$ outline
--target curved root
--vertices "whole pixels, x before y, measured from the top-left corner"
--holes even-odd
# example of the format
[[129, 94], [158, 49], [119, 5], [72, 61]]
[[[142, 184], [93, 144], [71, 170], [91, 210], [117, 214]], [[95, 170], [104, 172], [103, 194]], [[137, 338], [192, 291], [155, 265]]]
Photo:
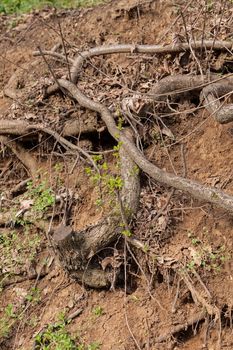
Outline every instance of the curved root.
[[108, 108], [98, 102], [93, 101], [82, 93], [78, 88], [78, 87], [71, 82], [64, 79], [59, 79], [59, 84], [70, 93], [73, 98], [82, 106], [98, 112], [101, 116], [106, 125], [109, 132], [116, 140], [122, 142], [123, 146], [125, 150], [139, 167], [144, 172], [157, 181], [180, 190], [187, 192], [197, 199], [208, 202], [233, 213], [233, 197], [216, 188], [205, 186], [197, 182], [171, 174], [162, 170], [147, 160], [141, 152], [137, 148], [133, 142], [125, 135], [124, 131], [119, 131], [112, 115]]
[[216, 121], [222, 124], [227, 123], [233, 121], [233, 104], [225, 104], [224, 106], [220, 100], [221, 96], [226, 96], [230, 95], [233, 91], [233, 79], [232, 75], [224, 77], [218, 78], [217, 74], [213, 74], [209, 76], [202, 76], [200, 75], [196, 76], [182, 75], [170, 76], [166, 77], [158, 82], [149, 93], [151, 98], [156, 101], [166, 101], [167, 96], [176, 97], [185, 96], [192, 91], [192, 93], [201, 93], [200, 97], [201, 101], [204, 101], [204, 106], [214, 117]]
[[37, 163], [34, 157], [29, 154], [21, 145], [16, 142], [5, 136], [0, 136], [0, 142], [2, 143], [10, 149], [17, 157], [23, 164], [26, 168], [30, 176], [34, 178], [38, 173]]
[[164, 46], [160, 45], [144, 45], [124, 44], [104, 46], [97, 47], [81, 53], [78, 53], [71, 68], [71, 78], [72, 82], [76, 83], [77, 81], [78, 75], [84, 61], [92, 57], [101, 55], [121, 53], [144, 53], [157, 54], [174, 53], [178, 53], [183, 51], [190, 50], [190, 46], [194, 50], [199, 50], [204, 48], [208, 50], [209, 49], [222, 50], [228, 50], [232, 48], [232, 42], [228, 41], [199, 41], [195, 42], [185, 43], [180, 43], [176, 45], [168, 45]]
[[233, 121], [233, 104], [222, 104], [222, 102], [218, 99], [224, 96], [229, 95], [233, 93], [233, 77], [228, 77], [230, 78], [225, 77], [222, 82], [217, 82], [203, 88], [201, 95], [201, 98], [205, 99], [206, 107], [211, 114], [213, 114], [216, 120], [217, 121], [222, 124], [225, 124], [230, 122]]
[[[61, 263], [64, 269], [68, 271], [69, 275], [85, 285], [90, 287], [97, 288], [109, 287], [113, 280], [113, 276], [96, 265], [93, 265], [90, 259], [98, 252], [109, 245], [118, 238], [122, 230], [122, 218], [119, 210], [115, 209], [107, 218], [102, 219], [101, 221], [78, 232], [74, 232], [70, 226], [61, 226], [56, 229], [53, 236], [54, 247], [58, 254]], [[135, 170], [136, 163], [129, 156], [124, 147], [120, 151], [121, 172], [123, 177], [123, 187], [120, 196], [121, 196], [127, 219], [130, 220], [133, 214], [136, 214], [138, 208], [140, 193], [140, 185], [139, 172]], [[128, 138], [132, 139], [131, 133], [128, 133]]]

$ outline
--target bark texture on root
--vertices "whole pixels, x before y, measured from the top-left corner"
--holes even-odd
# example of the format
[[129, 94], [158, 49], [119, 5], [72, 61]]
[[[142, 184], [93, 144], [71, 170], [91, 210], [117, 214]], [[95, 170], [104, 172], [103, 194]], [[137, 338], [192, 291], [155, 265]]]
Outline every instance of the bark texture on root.
[[187, 95], [194, 92], [200, 93], [204, 86], [217, 78], [217, 75], [210, 74], [210, 76], [204, 75], [205, 76], [197, 75], [183, 75], [179, 74], [177, 75], [167, 76], [156, 83], [154, 87], [149, 91], [149, 96], [156, 101], [166, 101], [167, 97], [170, 96], [174, 98]]
[[176, 334], [182, 331], [187, 329], [188, 327], [193, 326], [198, 323], [205, 320], [206, 314], [205, 312], [200, 312], [188, 318], [186, 322], [183, 324], [179, 324], [173, 327], [167, 332], [161, 335], [155, 339], [155, 343], [159, 343], [163, 342], [167, 340]]
[[220, 101], [220, 98], [225, 95], [231, 95], [233, 92], [233, 76], [223, 79], [223, 81], [217, 82], [203, 88], [201, 95], [201, 98], [205, 100], [206, 107], [209, 112], [214, 115], [215, 119], [221, 124], [225, 124], [233, 121], [233, 104], [225, 103], [225, 104]]
[[106, 125], [109, 132], [115, 140], [122, 142], [125, 151], [138, 166], [144, 172], [157, 181], [164, 184], [189, 193], [190, 195], [199, 200], [211, 203], [218, 207], [230, 212], [233, 213], [233, 197], [218, 189], [213, 187], [207, 187], [197, 182], [168, 173], [150, 162], [145, 157], [138, 149], [133, 141], [128, 138], [124, 131], [119, 131], [112, 115], [108, 108], [102, 104], [92, 100], [82, 93], [76, 85], [69, 81], [64, 79], [60, 79], [59, 84], [70, 93], [73, 98], [82, 106], [98, 112], [101, 116]]
[[[110, 215], [94, 225], [86, 228], [78, 232], [74, 232], [70, 226], [61, 226], [55, 229], [52, 240], [62, 266], [69, 274], [73, 278], [87, 286], [97, 288], [109, 287], [112, 282], [112, 276], [97, 265], [92, 263], [92, 257], [106, 247], [110, 246], [113, 242], [119, 238], [122, 230], [122, 219], [121, 214], [117, 208]], [[136, 213], [139, 204], [140, 188], [139, 172], [134, 170], [136, 165], [127, 154], [124, 148], [120, 152], [120, 157], [123, 186], [121, 193], [123, 203], [128, 220], [132, 219], [132, 215]], [[131, 139], [132, 135], [127, 135]]]
[[[2, 122], [0, 126], [0, 135], [21, 135], [21, 136], [25, 135], [29, 132], [43, 132], [48, 134], [52, 136], [61, 144], [67, 149], [71, 149], [77, 151], [89, 160], [89, 161], [98, 172], [98, 167], [97, 169], [96, 165], [91, 157], [87, 152], [77, 145], [75, 145], [63, 137], [58, 133], [55, 131], [40, 124], [31, 124], [27, 122], [23, 121], [2, 120]], [[2, 136], [3, 138], [7, 136]]]
[[166, 101], [167, 96], [171, 96], [171, 98], [181, 97], [186, 97], [190, 95], [190, 92], [200, 94], [201, 92], [200, 98], [204, 103], [204, 107], [212, 114], [217, 122], [224, 124], [233, 121], [233, 104], [222, 104], [220, 98], [225, 95], [229, 95], [233, 90], [233, 77], [232, 75], [220, 78], [215, 74], [207, 76], [198, 75], [198, 76], [181, 75], [169, 76], [164, 78], [157, 83], [149, 93], [150, 97], [156, 101]]
[[6, 96], [14, 100], [16, 100], [20, 99], [23, 95], [23, 93], [21, 89], [19, 89], [19, 82], [21, 78], [22, 80], [23, 73], [21, 70], [17, 70], [11, 77], [8, 82], [3, 91], [5, 96]]
[[[16, 120], [0, 119], [0, 134], [2, 135], [6, 135], [27, 136], [27, 135], [30, 129], [31, 130], [38, 128], [38, 127], [43, 128], [43, 126], [42, 125], [32, 124], [24, 120]], [[97, 125], [96, 121], [92, 119], [92, 122], [86, 124], [82, 123], [78, 120], [67, 121], [64, 125], [63, 129], [60, 134], [64, 137], [75, 136], [80, 135], [84, 133], [91, 133], [96, 132]]]
[[0, 142], [10, 149], [22, 163], [28, 171], [29, 175], [33, 178], [37, 175], [37, 171], [38, 171], [36, 159], [18, 143], [17, 142], [12, 140], [8, 137], [4, 136], [0, 136]]
[[3, 135], [14, 135], [19, 136], [17, 135], [23, 136], [23, 135], [28, 133], [30, 125], [31, 124], [23, 120], [16, 120], [0, 119], [0, 134]]
[[[71, 81], [77, 84], [78, 76], [82, 68], [83, 63], [93, 57], [97, 56], [113, 54], [122, 53], [136, 53], [153, 54], [162, 55], [168, 53], [176, 53], [193, 50], [202, 50], [203, 48], [206, 50], [217, 50], [226, 51], [231, 50], [233, 46], [232, 42], [228, 41], [216, 41], [211, 40], [207, 41], [200, 41], [185, 43], [180, 43], [176, 45], [150, 45], [128, 44], [123, 44], [109, 45], [96, 47], [86, 51], [78, 52], [76, 56], [70, 69], [71, 75]], [[54, 93], [59, 90], [58, 84], [53, 85], [49, 86], [46, 92], [46, 97]], [[35, 56], [39, 54], [38, 50], [37, 52], [34, 52]], [[53, 53], [50, 55], [53, 56]]]
[[31, 63], [28, 63], [28, 62], [21, 65], [20, 66], [13, 74], [6, 85], [3, 90], [4, 95], [14, 100], [20, 100], [21, 99], [31, 91], [31, 86], [26, 86], [25, 82], [29, 80], [29, 75], [38, 64], [39, 60], [35, 60]]
[[97, 47], [84, 52], [78, 53], [71, 68], [71, 78], [72, 82], [76, 83], [77, 81], [78, 75], [82, 66], [83, 62], [87, 60], [92, 57], [97, 56], [109, 54], [122, 53], [146, 53], [155, 54], [178, 53], [184, 51], [190, 50], [190, 46], [194, 50], [199, 50], [204, 48], [208, 50], [208, 49], [221, 50], [230, 50], [233, 46], [232, 42], [228, 41], [214, 41], [199, 41], [187, 43], [180, 43], [176, 45], [165, 45], [167, 46], [159, 45], [150, 45], [128, 44], [124, 44], [104, 46]]

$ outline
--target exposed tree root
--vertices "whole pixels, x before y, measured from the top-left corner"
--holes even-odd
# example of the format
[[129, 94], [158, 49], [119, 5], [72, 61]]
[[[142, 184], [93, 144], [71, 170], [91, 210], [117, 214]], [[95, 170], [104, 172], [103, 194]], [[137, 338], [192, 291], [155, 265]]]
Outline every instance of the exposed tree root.
[[[232, 42], [228, 41], [210, 41], [200, 41], [185, 43], [181, 43], [174, 45], [168, 45], [164, 46], [160, 45], [150, 45], [124, 44], [104, 46], [96, 47], [84, 52], [79, 52], [74, 60], [73, 59], [73, 64], [70, 70], [71, 74], [71, 80], [73, 83], [77, 83], [78, 75], [82, 67], [84, 61], [89, 60], [91, 57], [103, 55], [121, 53], [143, 53], [156, 54], [177, 53], [185, 51], [195, 50], [210, 49], [225, 51], [232, 49]], [[49, 86], [46, 92], [46, 97], [54, 93], [59, 90], [58, 84], [53, 85]], [[37, 56], [42, 54], [39, 51], [33, 53]], [[51, 52], [51, 56], [54, 56], [53, 52]], [[46, 51], [47, 55], [50, 51]]]
[[22, 136], [28, 133], [30, 128], [30, 123], [26, 122], [28, 121], [20, 120], [15, 120], [1, 119], [0, 122], [0, 134], [3, 135], [11, 135]]
[[181, 43], [174, 45], [169, 45], [165, 46], [159, 45], [148, 45], [126, 44], [116, 45], [102, 46], [91, 49], [78, 54], [74, 60], [74, 64], [71, 68], [71, 78], [72, 82], [76, 83], [81, 68], [84, 61], [92, 57], [97, 56], [109, 54], [122, 53], [144, 53], [155, 54], [178, 53], [184, 51], [190, 50], [190, 46], [194, 50], [206, 49], [223, 50], [228, 50], [232, 48], [232, 42], [226, 41], [198, 41], [194, 42], [186, 43]]
[[210, 85], [205, 87], [202, 91], [201, 96], [205, 99], [206, 107], [209, 111], [212, 115], [213, 114], [216, 120], [217, 121], [222, 124], [225, 124], [233, 121], [233, 104], [224, 104], [222, 107], [220, 99], [219, 98], [223, 96], [228, 94], [228, 95], [233, 93], [233, 77], [229, 77], [231, 78], [225, 78], [223, 81], [214, 83]]
[[217, 75], [213, 74], [209, 75], [210, 76], [204, 75], [205, 76], [197, 75], [198, 76], [192, 75], [183, 75], [180, 74], [176, 75], [168, 76], [162, 79], [151, 89], [149, 93], [148, 93], [150, 97], [156, 101], [166, 101], [167, 97], [170, 96], [174, 98], [182, 96], [195, 92], [200, 93], [203, 88], [208, 84], [217, 79]]
[[26, 168], [30, 176], [34, 178], [37, 174], [38, 169], [37, 164], [37, 163], [34, 157], [29, 154], [31, 153], [28, 152], [18, 143], [5, 136], [0, 136], [0, 142], [9, 148], [17, 157], [23, 164]]
[[98, 112], [101, 116], [107, 127], [109, 132], [117, 141], [121, 141], [125, 150], [139, 167], [143, 171], [157, 181], [164, 184], [189, 193], [195, 198], [199, 200], [211, 203], [230, 212], [233, 212], [233, 196], [231, 196], [218, 189], [202, 185], [197, 182], [168, 173], [160, 169], [146, 159], [144, 155], [140, 152], [132, 141], [125, 135], [124, 131], [119, 131], [111, 113], [103, 104], [93, 101], [81, 92], [76, 85], [64, 79], [59, 79], [59, 84], [70, 93], [73, 98], [82, 106]]
[[[149, 95], [156, 101], [165, 101], [168, 95], [173, 98], [183, 96], [194, 92], [199, 93], [201, 92], [201, 100], [204, 100], [204, 105], [210, 113], [214, 115], [214, 117], [218, 122], [222, 124], [231, 122], [233, 119], [233, 104], [227, 104], [223, 105], [219, 99], [222, 96], [231, 94], [233, 90], [233, 76], [231, 75], [224, 77], [218, 78], [218, 76], [214, 74], [207, 76], [195, 76], [181, 75], [169, 76], [159, 81], [150, 92]], [[204, 85], [209, 84], [206, 86]]]
[[[0, 276], [0, 281], [1, 287], [3, 287], [4, 288], [13, 284], [21, 283], [25, 281], [32, 280], [36, 280], [38, 277], [38, 273], [34, 273], [28, 276], [16, 275], [15, 275], [8, 277]], [[48, 271], [43, 271], [45, 272], [41, 272], [39, 277], [42, 278], [48, 275]]]
[[83, 123], [79, 119], [75, 119], [75, 120], [68, 121], [65, 123], [62, 131], [61, 134], [63, 137], [76, 136], [78, 135], [79, 136], [86, 133], [92, 133], [96, 132], [97, 128], [97, 122], [95, 118], [95, 120], [91, 119], [91, 122]]
[[[0, 119], [0, 134], [3, 135], [7, 135], [26, 136], [28, 132], [33, 130], [34, 129], [39, 128], [43, 129], [43, 125], [33, 124], [23, 120], [16, 120]], [[71, 121], [67, 121], [64, 125], [63, 129], [61, 132], [61, 137], [65, 137], [74, 136], [80, 135], [84, 133], [91, 133], [96, 132], [97, 123], [94, 122], [85, 124], [80, 122], [79, 120], [73, 120]], [[49, 128], [46, 129], [49, 130]]]
[[[25, 83], [28, 79], [28, 75], [30, 71], [31, 70], [38, 65], [38, 60], [35, 60], [31, 63], [25, 63], [20, 66], [20, 68], [15, 71], [4, 88], [3, 91], [4, 95], [14, 100], [20, 100], [25, 94]], [[28, 88], [26, 92], [29, 92]]]
[[218, 319], [220, 318], [220, 312], [218, 308], [210, 304], [195, 288], [187, 273], [183, 272], [184, 273], [180, 273], [180, 274], [191, 293], [193, 299], [195, 303], [201, 305], [207, 312], [210, 316], [214, 316], [213, 315]]
[[[85, 285], [90, 287], [99, 288], [108, 287], [113, 281], [113, 276], [106, 271], [93, 265], [90, 259], [98, 252], [109, 245], [118, 238], [124, 228], [122, 228], [122, 220], [121, 215], [118, 209], [114, 209], [110, 215], [96, 224], [78, 232], [74, 232], [71, 227], [62, 225], [55, 230], [53, 237], [54, 246], [58, 254], [61, 263], [65, 270], [68, 271], [70, 276], [81, 282]], [[123, 187], [121, 193], [124, 207], [127, 214], [127, 219], [131, 218], [133, 214], [136, 214], [139, 202], [140, 192], [140, 187], [139, 172], [135, 168], [136, 164], [131, 159], [124, 148], [120, 152], [121, 174], [123, 180]], [[128, 139], [133, 139], [128, 131]]]
[[20, 99], [22, 96], [22, 92], [20, 88], [19, 90], [19, 82], [20, 78], [24, 72], [20, 71], [22, 70], [17, 70], [11, 77], [8, 82], [4, 89], [4, 95], [14, 100]]
[[67, 59], [69, 64], [73, 64], [74, 62], [75, 61], [70, 58], [67, 58], [61, 54], [58, 53], [52, 50], [50, 51], [43, 50], [45, 51], [42, 51], [42, 54], [38, 51], [37, 51], [32, 54], [35, 56], [40, 56], [45, 55], [50, 56], [63, 62], [63, 63], [67, 63]]
[[177, 333], [187, 329], [188, 327], [193, 326], [198, 323], [204, 320], [206, 316], [206, 312], [204, 312], [202, 311], [188, 318], [186, 322], [182, 324], [179, 324], [173, 327], [167, 332], [161, 335], [155, 339], [155, 343], [160, 343], [165, 341], [169, 339]]
[[42, 125], [35, 124], [31, 124], [27, 122], [23, 121], [21, 121], [15, 120], [17, 121], [6, 120], [2, 119], [4, 120], [1, 120], [0, 131], [0, 135], [10, 134], [13, 135], [19, 135], [23, 136], [31, 132], [41, 131], [48, 134], [53, 136], [56, 140], [66, 148], [75, 150], [79, 152], [81, 154], [85, 156], [93, 166], [98, 172], [98, 167], [97, 169], [96, 165], [91, 157], [87, 152], [77, 145], [75, 145], [67, 140], [55, 131]]
[[26, 178], [28, 179], [23, 180], [14, 187], [9, 191], [9, 197], [12, 198], [13, 198], [15, 194], [25, 189], [26, 189], [27, 183], [33, 179], [30, 178]]
[[[125, 130], [119, 130], [109, 109], [102, 104], [92, 100], [82, 93], [75, 84], [84, 61], [94, 56], [119, 53], [152, 53], [163, 54], [168, 52], [175, 53], [190, 50], [190, 45], [193, 50], [202, 48], [220, 50], [228, 50], [232, 48], [232, 42], [205, 41], [185, 44], [180, 43], [173, 46], [139, 45], [115, 45], [99, 47], [78, 54], [72, 63], [71, 70], [71, 81], [64, 79], [56, 79], [56, 84], [48, 88], [48, 94], [57, 91], [58, 87], [75, 99], [81, 106], [96, 112], [100, 114], [110, 134], [118, 142], [122, 143], [121, 165], [124, 184], [122, 195], [124, 206], [130, 209], [130, 216], [134, 212], [139, 196], [139, 189], [138, 175], [135, 171], [135, 163], [143, 171], [157, 181], [177, 189], [187, 192], [196, 199], [208, 202], [233, 213], [233, 197], [216, 188], [208, 187], [188, 179], [165, 172], [147, 160], [142, 153], [136, 146], [130, 134]], [[53, 240], [63, 266], [72, 276], [85, 284], [96, 288], [110, 285], [111, 279], [108, 274], [92, 264], [91, 258], [100, 250], [118, 238], [121, 231], [120, 224], [122, 220], [119, 214], [112, 213], [109, 217], [100, 222], [77, 233], [73, 232], [72, 227], [62, 226], [55, 230]], [[181, 76], [165, 78], [156, 85], [152, 91], [152, 97], [159, 100], [168, 95], [179, 95], [186, 91], [196, 90], [199, 94], [203, 88], [202, 95], [211, 112], [216, 113], [216, 120], [223, 122], [231, 120], [228, 113], [226, 118], [226, 113], [215, 100], [222, 94], [219, 87], [224, 85], [224, 90], [227, 94], [232, 90], [233, 78], [229, 77], [222, 79], [221, 83], [217, 82], [216, 76]], [[33, 125], [20, 121], [16, 131], [15, 122], [3, 120], [0, 129], [0, 135], [7, 134], [21, 135], [30, 132], [42, 131], [51, 135], [66, 148], [77, 150], [96, 166], [89, 154], [67, 140], [54, 131], [41, 125]], [[202, 299], [198, 301], [207, 308], [208, 313], [217, 315], [217, 311]], [[67, 59], [52, 52], [39, 53], [42, 55], [47, 54], [59, 59]], [[216, 98], [212, 100], [213, 90], [206, 85], [214, 82], [218, 85], [213, 86]], [[221, 119], [220, 114], [225, 114]]]

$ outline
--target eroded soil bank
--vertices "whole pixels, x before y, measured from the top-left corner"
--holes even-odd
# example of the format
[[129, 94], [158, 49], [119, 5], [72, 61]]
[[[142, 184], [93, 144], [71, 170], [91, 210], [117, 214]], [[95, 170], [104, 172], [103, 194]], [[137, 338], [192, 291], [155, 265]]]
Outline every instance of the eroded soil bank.
[[[0, 169], [0, 267], [1, 283], [0, 306], [0, 349], [28, 350], [33, 349], [58, 349], [51, 344], [60, 344], [59, 329], [64, 341], [60, 349], [99, 349], [103, 350], [158, 349], [233, 349], [232, 330], [232, 304], [233, 296], [232, 251], [233, 240], [232, 215], [207, 203], [199, 202], [186, 193], [162, 185], [141, 173], [141, 185], [140, 206], [131, 228], [132, 236], [143, 244], [143, 251], [125, 243], [124, 235], [108, 249], [99, 252], [94, 258], [94, 264], [100, 264], [112, 273], [121, 269], [121, 277], [113, 289], [94, 290], [85, 288], [68, 277], [55, 257], [47, 231], [50, 224], [53, 230], [69, 215], [69, 223], [76, 232], [96, 223], [112, 210], [116, 197], [104, 184], [109, 174], [118, 174], [118, 144], [109, 134], [99, 114], [81, 107], [66, 94], [56, 93], [44, 99], [45, 88], [53, 83], [52, 71], [57, 79], [70, 73], [66, 63], [47, 57], [47, 64], [42, 57], [33, 57], [33, 52], [39, 48], [64, 54], [62, 40], [66, 45], [68, 57], [72, 60], [77, 52], [103, 45], [118, 44], [147, 44], [174, 45], [195, 40], [233, 40], [233, 11], [231, 1], [191, 2], [120, 0], [89, 9], [58, 11], [47, 9], [18, 17], [0, 16], [0, 124], [4, 120], [28, 122], [51, 129], [92, 156], [104, 174], [103, 188], [93, 181], [93, 174], [88, 160], [67, 148], [51, 135], [32, 131], [22, 137], [16, 133], [6, 142], [1, 138]], [[162, 169], [232, 194], [233, 139], [232, 124], [220, 125], [207, 110], [201, 107], [199, 96], [193, 95], [175, 100], [169, 98], [154, 104], [154, 110], [140, 115], [142, 103], [140, 98], [135, 105], [133, 99], [140, 91], [142, 100], [158, 81], [169, 75], [229, 74], [233, 71], [232, 50], [206, 50], [203, 45], [203, 52], [188, 51], [158, 55], [130, 53], [99, 56], [84, 64], [78, 83], [86, 95], [104, 104], [114, 113], [119, 129], [130, 124], [137, 133], [137, 145], [144, 148], [145, 157]], [[28, 168], [35, 166], [40, 168], [40, 177], [29, 181]], [[48, 325], [52, 325], [47, 340], [42, 337]], [[22, 147], [29, 157], [25, 160], [17, 147]], [[74, 339], [73, 347], [67, 347], [70, 339]], [[226, 95], [226, 103], [230, 103], [231, 96]], [[16, 91], [21, 95], [8, 97]], [[39, 335], [41, 345], [34, 340]], [[15, 187], [24, 180], [21, 188]]]

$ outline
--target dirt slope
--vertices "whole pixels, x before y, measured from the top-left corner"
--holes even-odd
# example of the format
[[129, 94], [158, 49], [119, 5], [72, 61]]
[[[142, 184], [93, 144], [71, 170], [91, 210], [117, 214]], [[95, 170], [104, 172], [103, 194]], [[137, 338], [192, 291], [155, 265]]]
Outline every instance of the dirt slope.
[[[0, 345], [1, 349], [29, 350], [34, 348], [35, 336], [44, 330], [48, 324], [54, 324], [63, 310], [69, 315], [79, 311], [66, 328], [76, 339], [77, 349], [125, 350], [138, 349], [154, 350], [161, 349], [233, 349], [232, 328], [233, 275], [232, 268], [233, 234], [231, 215], [208, 204], [198, 202], [186, 194], [164, 187], [142, 175], [141, 181], [142, 189], [139, 212], [133, 226], [133, 234], [151, 250], [153, 258], [146, 252], [133, 251], [137, 258], [138, 266], [132, 257], [128, 261], [129, 267], [127, 294], [123, 282], [118, 285], [115, 291], [86, 289], [68, 278], [56, 260], [52, 260], [53, 251], [38, 222], [25, 227], [21, 222], [12, 227], [0, 224], [0, 275], [9, 273], [10, 284], [5, 286], [1, 277], [2, 288], [0, 296]], [[232, 40], [233, 26], [233, 7], [231, 1], [219, 2], [214, 0], [205, 6], [205, 1], [191, 2], [189, 7], [186, 1], [152, 0], [119, 0], [92, 9], [61, 11], [46, 10], [19, 17], [0, 16], [0, 106], [0, 118], [19, 119], [42, 123], [59, 131], [63, 125], [79, 117], [85, 127], [89, 119], [91, 127], [100, 131], [93, 133], [88, 131], [80, 139], [80, 146], [87, 150], [98, 151], [110, 150], [115, 144], [97, 114], [77, 107], [73, 114], [65, 113], [75, 106], [72, 100], [59, 94], [53, 95], [43, 105], [40, 98], [43, 92], [43, 86], [52, 80], [48, 67], [41, 58], [32, 56], [37, 47], [49, 50], [61, 41], [58, 22], [61, 26], [69, 51], [69, 57], [74, 57], [76, 51], [107, 44], [172, 44], [189, 36], [198, 40], [203, 39]], [[233, 195], [232, 171], [233, 161], [233, 124], [221, 125], [204, 109], [189, 111], [200, 103], [194, 99], [170, 106], [177, 112], [167, 118], [162, 118], [165, 125], [145, 120], [140, 133], [147, 157], [161, 168], [224, 190]], [[159, 80], [168, 75], [198, 73], [198, 63], [191, 55], [187, 58], [184, 54], [156, 56], [150, 55], [137, 55], [131, 54], [119, 54], [95, 58], [90, 66], [81, 74], [80, 85], [89, 96], [107, 104], [110, 108], [134, 91], [147, 92]], [[29, 136], [24, 143], [32, 155], [36, 156], [42, 166], [41, 172], [48, 173], [51, 187], [56, 189], [56, 194], [62, 196], [68, 187], [75, 195], [75, 204], [72, 208], [72, 224], [75, 231], [95, 222], [109, 210], [108, 202], [103, 209], [95, 205], [99, 195], [97, 187], [87, 178], [83, 161], [76, 164], [76, 157], [64, 154], [64, 149], [54, 146], [48, 138], [41, 136], [41, 144]], [[0, 157], [0, 187], [3, 194], [29, 176], [20, 161], [2, 146]], [[207, 54], [201, 62], [214, 72], [221, 73], [226, 69], [231, 73], [232, 52]], [[3, 92], [14, 72], [21, 85], [19, 90], [23, 92], [22, 101], [14, 101]], [[2, 212], [10, 211], [11, 207], [17, 212], [24, 199], [16, 197], [0, 205]], [[64, 75], [64, 66], [50, 58], [49, 65], [58, 77]], [[111, 169], [115, 170], [113, 153], [107, 153], [106, 159]], [[62, 212], [54, 220], [54, 226], [62, 221]], [[168, 113], [162, 103], [158, 112]], [[69, 140], [78, 144], [77, 138], [70, 136]], [[10, 276], [20, 276], [17, 284]], [[160, 343], [159, 337], [164, 335], [165, 341]], [[21, 318], [12, 314], [22, 313]], [[34, 296], [37, 289], [39, 297]], [[26, 294], [33, 297], [25, 299]], [[183, 11], [179, 17], [181, 7]]]

